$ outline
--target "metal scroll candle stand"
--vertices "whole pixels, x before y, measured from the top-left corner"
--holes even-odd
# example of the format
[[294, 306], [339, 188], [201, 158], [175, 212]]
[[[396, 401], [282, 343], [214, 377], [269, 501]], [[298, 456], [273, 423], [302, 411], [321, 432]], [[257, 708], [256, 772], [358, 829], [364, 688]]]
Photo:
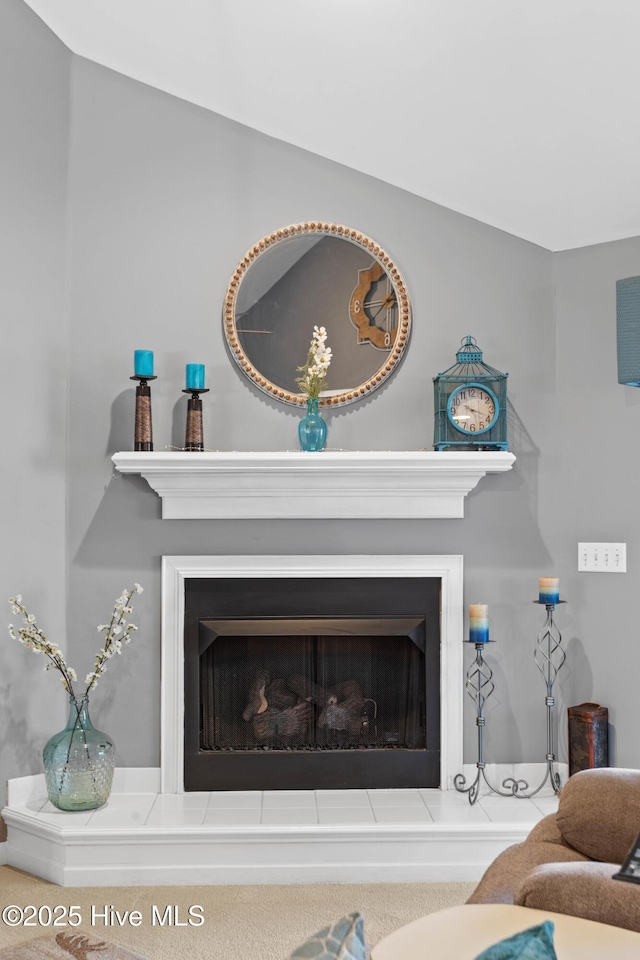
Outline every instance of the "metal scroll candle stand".
[[566, 661], [566, 653], [562, 646], [562, 639], [560, 631], [554, 622], [553, 616], [556, 605], [566, 602], [560, 600], [557, 594], [553, 596], [553, 603], [545, 599], [541, 593], [540, 599], [533, 602], [546, 606], [546, 621], [537, 638], [537, 645], [534, 656], [536, 664], [544, 680], [546, 687], [546, 727], [547, 737], [546, 770], [544, 778], [537, 788], [531, 790], [527, 781], [508, 778], [502, 783], [503, 787], [509, 787], [513, 796], [520, 798], [530, 798], [539, 793], [548, 781], [557, 795], [561, 789], [560, 777], [554, 768], [556, 760], [554, 749], [554, 717], [555, 699], [553, 695], [553, 688], [558, 674]]
[[509, 797], [511, 793], [503, 793], [492, 785], [487, 778], [485, 767], [483, 738], [485, 725], [484, 704], [494, 691], [493, 674], [483, 657], [483, 649], [489, 641], [488, 605], [482, 604], [470, 604], [469, 609], [469, 618], [470, 634], [468, 642], [474, 644], [476, 651], [475, 661], [470, 665], [466, 673], [466, 691], [476, 705], [476, 721], [478, 741], [477, 759], [476, 763], [477, 775], [469, 787], [463, 774], [459, 774], [454, 777], [454, 787], [458, 792], [467, 793], [469, 802], [472, 806], [478, 798], [482, 778], [492, 792]]
[[[476, 656], [474, 660], [467, 670], [465, 686], [466, 691], [476, 705], [477, 745], [477, 775], [471, 786], [466, 786], [467, 781], [463, 774], [457, 774], [454, 778], [454, 787], [458, 792], [467, 793], [469, 802], [472, 806], [476, 802], [482, 778], [493, 792], [499, 793], [487, 779], [485, 768], [483, 739], [485, 726], [484, 705], [493, 692], [495, 686], [492, 679], [493, 674], [491, 669], [483, 659], [483, 650], [486, 644], [493, 641], [486, 640], [481, 642], [475, 642]], [[472, 640], [466, 642], [472, 644]]]
[[[545, 682], [546, 690], [545, 704], [546, 708], [547, 747], [545, 776], [539, 786], [532, 790], [526, 780], [510, 777], [502, 781], [502, 791], [492, 785], [486, 776], [483, 738], [485, 725], [484, 704], [494, 691], [493, 674], [483, 658], [483, 649], [488, 641], [488, 626], [485, 621], [485, 639], [474, 643], [477, 657], [467, 670], [465, 687], [468, 694], [476, 705], [476, 722], [478, 735], [477, 772], [475, 780], [467, 787], [465, 775], [459, 774], [454, 777], [454, 787], [459, 792], [467, 793], [470, 805], [477, 801], [482, 778], [492, 792], [504, 797], [530, 798], [539, 793], [548, 780], [556, 794], [560, 792], [561, 786], [560, 777], [553, 767], [556, 760], [554, 749], [554, 715], [555, 701], [553, 689], [557, 676], [566, 659], [566, 654], [562, 646], [562, 636], [554, 622], [553, 615], [556, 605], [566, 601], [559, 601], [556, 579], [553, 592], [545, 597], [541, 580], [540, 599], [534, 602], [546, 606], [546, 623], [538, 635], [534, 659]], [[474, 642], [473, 620], [472, 625], [470, 642]]]

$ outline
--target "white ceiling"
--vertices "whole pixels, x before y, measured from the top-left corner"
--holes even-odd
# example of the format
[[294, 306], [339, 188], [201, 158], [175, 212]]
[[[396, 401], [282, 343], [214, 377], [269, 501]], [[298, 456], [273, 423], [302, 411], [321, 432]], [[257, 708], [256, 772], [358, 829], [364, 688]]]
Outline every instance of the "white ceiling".
[[25, 0], [74, 53], [278, 138], [351, 167], [554, 251], [640, 235], [640, 0], [54, 0]]

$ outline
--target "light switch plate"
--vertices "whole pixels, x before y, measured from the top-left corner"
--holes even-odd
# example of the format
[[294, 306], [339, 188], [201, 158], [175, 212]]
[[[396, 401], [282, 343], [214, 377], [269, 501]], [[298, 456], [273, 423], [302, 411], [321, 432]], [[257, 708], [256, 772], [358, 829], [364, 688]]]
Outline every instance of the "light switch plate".
[[578, 571], [590, 572], [627, 573], [626, 560], [626, 543], [578, 543]]

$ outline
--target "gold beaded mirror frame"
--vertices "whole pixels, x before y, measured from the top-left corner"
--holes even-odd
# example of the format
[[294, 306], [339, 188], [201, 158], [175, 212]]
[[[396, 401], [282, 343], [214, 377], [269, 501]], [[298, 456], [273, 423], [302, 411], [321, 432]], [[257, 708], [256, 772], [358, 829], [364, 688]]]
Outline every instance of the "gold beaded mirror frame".
[[259, 240], [242, 258], [231, 277], [224, 303], [223, 324], [229, 352], [243, 373], [263, 392], [287, 404], [305, 405], [308, 400], [295, 383], [300, 367], [305, 364], [314, 326], [327, 328], [327, 343], [333, 355], [319, 405], [337, 408], [368, 396], [395, 372], [408, 345], [411, 326], [411, 308], [406, 285], [395, 263], [379, 245], [360, 231], [334, 223], [311, 221], [283, 227]]

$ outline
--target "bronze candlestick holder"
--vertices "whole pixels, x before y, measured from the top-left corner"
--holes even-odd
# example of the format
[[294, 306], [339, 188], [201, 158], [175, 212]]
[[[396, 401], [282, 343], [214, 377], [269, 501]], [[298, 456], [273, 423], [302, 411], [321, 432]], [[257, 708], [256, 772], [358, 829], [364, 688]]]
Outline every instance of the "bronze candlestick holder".
[[134, 451], [153, 452], [153, 441], [151, 395], [151, 390], [148, 382], [156, 379], [156, 376], [143, 376], [135, 375], [129, 378], [139, 382], [136, 391], [134, 445]]
[[185, 451], [198, 452], [204, 451], [202, 402], [199, 395], [210, 391], [207, 389], [203, 388], [201, 389], [185, 389], [181, 392], [191, 394], [191, 397], [188, 402], [186, 424]]

